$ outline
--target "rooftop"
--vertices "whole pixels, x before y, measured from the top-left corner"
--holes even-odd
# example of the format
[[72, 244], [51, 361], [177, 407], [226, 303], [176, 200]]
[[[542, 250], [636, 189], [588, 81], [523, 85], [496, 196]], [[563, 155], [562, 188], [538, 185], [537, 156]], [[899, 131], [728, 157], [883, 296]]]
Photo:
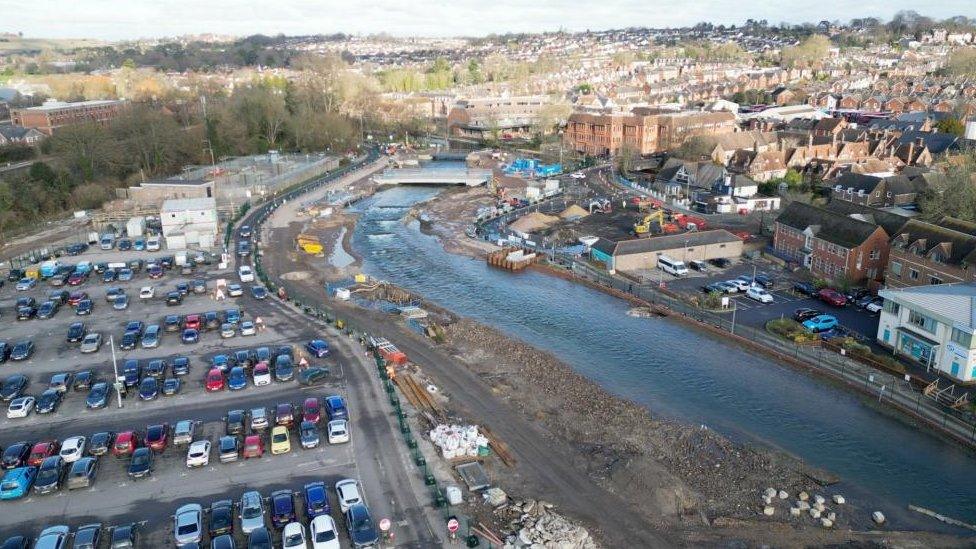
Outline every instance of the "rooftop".
[[739, 238], [724, 229], [712, 230], [672, 235], [633, 239], [614, 242], [601, 238], [593, 247], [603, 252], [617, 256], [665, 251], [697, 246], [737, 242], [742, 242]]
[[198, 211], [201, 210], [216, 210], [216, 202], [214, 198], [199, 197], [201, 198], [170, 199], [164, 201], [161, 208], [161, 212], [178, 212], [192, 210]]
[[66, 108], [71, 108], [118, 104], [124, 102], [120, 100], [94, 100], [75, 102], [66, 102], [49, 100], [37, 107], [30, 107], [23, 110], [32, 111], [51, 111]]
[[956, 325], [966, 327], [971, 330], [976, 329], [976, 283], [966, 283], [944, 284], [928, 286], [909, 287], [897, 289], [888, 288], [878, 292], [881, 297], [893, 300], [901, 304], [918, 309]]

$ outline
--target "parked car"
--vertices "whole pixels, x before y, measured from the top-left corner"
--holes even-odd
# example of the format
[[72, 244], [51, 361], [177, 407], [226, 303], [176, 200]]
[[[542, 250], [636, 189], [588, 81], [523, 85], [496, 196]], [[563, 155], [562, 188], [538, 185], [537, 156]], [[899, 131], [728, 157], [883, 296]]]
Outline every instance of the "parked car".
[[699, 272], [708, 272], [709, 270], [706, 263], [702, 261], [698, 260], [690, 260], [687, 265], [692, 269]]
[[89, 315], [92, 313], [94, 306], [94, 302], [90, 299], [82, 299], [77, 305], [75, 311], [76, 315], [80, 316]]
[[829, 315], [819, 315], [806, 320], [802, 324], [806, 329], [815, 333], [829, 330], [837, 326], [838, 324], [836, 317]]
[[173, 314], [175, 315], [165, 315], [163, 323], [163, 328], [165, 332], [179, 332], [182, 327], [182, 317], [179, 315]]
[[320, 481], [316, 481], [305, 484], [302, 490], [305, 512], [310, 519], [321, 515], [329, 515], [331, 511], [325, 483]]
[[179, 393], [180, 389], [181, 391], [182, 384], [179, 378], [171, 377], [165, 379], [162, 384], [161, 393], [165, 396], [173, 396]]
[[260, 300], [266, 299], [268, 295], [267, 289], [262, 286], [251, 286], [251, 293], [253, 298]]
[[294, 415], [293, 406], [289, 403], [278, 403], [275, 409], [275, 421], [276, 425], [290, 427], [294, 421]]
[[103, 527], [101, 523], [93, 523], [79, 527], [74, 536], [74, 544], [72, 549], [95, 549], [99, 547], [101, 543], [101, 536]]
[[306, 343], [305, 348], [311, 355], [317, 358], [321, 358], [327, 356], [330, 352], [328, 343], [321, 339], [314, 339]]
[[328, 440], [329, 444], [337, 444], [349, 442], [348, 422], [345, 420], [333, 420], [328, 422], [327, 426]]
[[0, 464], [4, 470], [8, 470], [20, 467], [27, 466], [27, 461], [31, 453], [33, 445], [25, 441], [19, 441], [11, 444], [4, 450]]
[[64, 459], [60, 456], [50, 456], [42, 461], [38, 469], [36, 477], [33, 486], [34, 493], [43, 494], [50, 493], [60, 489], [66, 472], [66, 465]]
[[177, 356], [172, 359], [172, 371], [174, 375], [179, 376], [184, 376], [189, 374], [190, 370], [189, 359], [183, 356]]
[[169, 426], [167, 422], [160, 424], [154, 424], [147, 427], [145, 439], [145, 445], [155, 452], [163, 452], [168, 447], [169, 441]]
[[208, 514], [209, 518], [208, 533], [211, 538], [215, 538], [219, 536], [233, 534], [235, 518], [233, 502], [230, 500], [220, 500], [211, 504]]
[[335, 488], [340, 506], [340, 510], [344, 513], [353, 505], [362, 503], [362, 498], [360, 494], [359, 485], [358, 481], [354, 479], [344, 479], [336, 483]]
[[241, 390], [247, 388], [247, 375], [244, 367], [240, 366], [235, 366], [230, 371], [227, 380], [227, 388], [230, 390]]
[[253, 383], [256, 387], [270, 385], [271, 383], [271, 375], [269, 365], [265, 362], [260, 362], [253, 367], [252, 374]]
[[59, 453], [60, 457], [63, 458], [66, 463], [72, 463], [80, 459], [84, 456], [86, 447], [87, 439], [85, 436], [74, 436], [66, 439], [61, 443], [61, 447]]
[[320, 439], [317, 426], [315, 423], [308, 421], [303, 421], [300, 425], [299, 429], [300, 441], [303, 448], [308, 449], [317, 447], [320, 443]]
[[23, 340], [16, 343], [11, 350], [9, 359], [15, 361], [21, 361], [30, 359], [35, 351], [35, 347], [33, 341], [29, 340]]
[[225, 382], [223, 374], [218, 368], [212, 368], [208, 373], [206, 378], [205, 389], [208, 392], [215, 392], [223, 390], [225, 386]]
[[774, 300], [772, 295], [764, 289], [756, 286], [750, 286], [746, 291], [746, 296], [756, 301], [763, 303], [772, 303]]
[[263, 499], [258, 491], [248, 491], [243, 494], [239, 505], [241, 526], [242, 533], [246, 535], [250, 534], [257, 529], [265, 527]]
[[180, 420], [175, 425], [173, 431], [173, 445], [186, 445], [192, 442], [195, 431], [196, 423], [191, 420]]
[[310, 534], [313, 549], [341, 549], [338, 539], [337, 529], [333, 518], [327, 514], [314, 516], [311, 521], [310, 526]]
[[210, 457], [211, 445], [210, 440], [200, 440], [192, 443], [188, 449], [186, 460], [186, 466], [189, 468], [208, 466]]
[[245, 431], [245, 422], [246, 414], [244, 410], [238, 409], [228, 411], [224, 419], [225, 423], [225, 432], [229, 435], [234, 435], [243, 434]]
[[37, 468], [24, 466], [11, 469], [5, 473], [0, 481], [0, 500], [9, 500], [18, 499], [24, 497], [31, 488], [36, 477], [37, 472]]
[[880, 313], [884, 306], [884, 298], [880, 297], [875, 297], [863, 308], [867, 311], [873, 313]]
[[296, 548], [307, 549], [308, 545], [308, 541], [303, 524], [299, 522], [290, 522], [283, 527], [282, 532], [282, 545], [283, 549], [291, 549]]
[[35, 412], [39, 414], [46, 414], [56, 412], [62, 401], [63, 396], [62, 392], [55, 389], [46, 389], [38, 399], [35, 405]]
[[818, 298], [822, 301], [830, 305], [837, 307], [843, 307], [847, 302], [847, 298], [842, 294], [836, 290], [831, 288], [823, 288], [818, 294]]
[[116, 435], [113, 442], [112, 453], [115, 457], [120, 458], [131, 456], [135, 449], [141, 446], [140, 437], [135, 431], [125, 431]]
[[193, 344], [198, 343], [199, 339], [199, 332], [195, 329], [187, 328], [182, 331], [181, 340], [184, 344]]
[[801, 323], [809, 319], [820, 315], [824, 313], [816, 309], [808, 308], [799, 308], [794, 311], [793, 318], [796, 322], [800, 322]]
[[707, 261], [718, 268], [726, 268], [731, 266], [732, 262], [728, 259], [724, 258], [715, 258]]
[[301, 385], [309, 386], [321, 383], [328, 377], [330, 371], [326, 368], [312, 366], [314, 367], [307, 367], [301, 370], [298, 375], [298, 380]]
[[325, 399], [325, 407], [326, 413], [330, 421], [340, 419], [348, 420], [348, 411], [343, 398], [339, 395], [331, 395]]
[[218, 441], [218, 448], [219, 460], [221, 463], [225, 463], [237, 461], [239, 457], [240, 447], [239, 441], [237, 437], [232, 435], [223, 435]]
[[267, 409], [263, 407], [259, 407], [255, 408], [252, 408], [248, 413], [249, 426], [252, 431], [261, 431], [267, 428], [269, 424]]
[[816, 287], [812, 284], [804, 282], [795, 282], [792, 288], [794, 292], [803, 295], [813, 297], [818, 295], [818, 291]]
[[97, 474], [98, 466], [98, 460], [94, 457], [85, 457], [71, 464], [66, 484], [69, 490], [84, 488], [90, 487], [93, 484]]
[[149, 376], [143, 378], [139, 385], [138, 395], [141, 400], [148, 401], [155, 400], [159, 394], [159, 384], [157, 379]]
[[775, 284], [775, 279], [768, 275], [764, 273], [759, 273], [754, 277], [753, 282], [767, 289], [772, 288]]
[[362, 547], [373, 547], [379, 540], [378, 532], [370, 515], [368, 508], [363, 503], [358, 503], [349, 507], [345, 512], [347, 526], [353, 547], [357, 548]]
[[277, 425], [272, 429], [271, 438], [271, 451], [272, 455], [284, 454], [290, 452], [290, 437], [288, 427], [281, 425]]
[[70, 325], [67, 333], [66, 340], [69, 343], [77, 343], [82, 341], [87, 333], [87, 326], [82, 322], [75, 322]]
[[139, 523], [128, 524], [117, 526], [112, 530], [110, 546], [110, 549], [131, 549], [139, 546], [138, 539]]
[[244, 439], [243, 448], [243, 455], [244, 459], [259, 458], [263, 456], [264, 452], [264, 443], [260, 436], [261, 435], [249, 435]]
[[203, 531], [203, 510], [201, 505], [194, 503], [190, 503], [179, 507], [174, 515], [174, 536], [177, 547], [183, 547], [201, 542]]
[[8, 402], [16, 398], [20, 397], [29, 385], [29, 379], [22, 374], [13, 374], [4, 379], [0, 391], [0, 400]]
[[6, 416], [8, 419], [25, 418], [32, 412], [36, 403], [36, 399], [32, 396], [24, 396], [13, 399], [9, 404]]
[[97, 382], [94, 372], [91, 368], [78, 371], [75, 375], [72, 385], [73, 390], [77, 392], [89, 390], [93, 384]]
[[99, 351], [102, 343], [102, 336], [98, 333], [88, 333], [81, 342], [80, 349], [80, 353], [95, 353]]
[[127, 473], [130, 478], [137, 479], [149, 476], [152, 472], [154, 457], [153, 451], [146, 447], [142, 447], [136, 449], [133, 453], [130, 460]]
[[294, 504], [294, 499], [291, 490], [278, 490], [271, 493], [270, 502], [270, 507], [271, 521], [273, 526], [280, 529], [289, 523], [295, 521], [297, 518], [296, 508]]

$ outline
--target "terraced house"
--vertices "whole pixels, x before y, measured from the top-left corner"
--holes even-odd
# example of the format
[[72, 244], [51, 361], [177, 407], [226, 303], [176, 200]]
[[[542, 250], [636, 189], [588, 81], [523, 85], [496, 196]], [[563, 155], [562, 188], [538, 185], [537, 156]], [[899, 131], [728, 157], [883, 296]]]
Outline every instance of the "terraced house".
[[885, 278], [886, 287], [893, 288], [976, 281], [976, 224], [945, 216], [936, 225], [912, 219], [892, 238]]
[[860, 219], [855, 215], [848, 215], [794, 201], [775, 219], [774, 246], [776, 254], [785, 259], [797, 263], [810, 270], [813, 275], [831, 280], [844, 280], [855, 283], [878, 282], [883, 274], [888, 254], [889, 236], [880, 225]]

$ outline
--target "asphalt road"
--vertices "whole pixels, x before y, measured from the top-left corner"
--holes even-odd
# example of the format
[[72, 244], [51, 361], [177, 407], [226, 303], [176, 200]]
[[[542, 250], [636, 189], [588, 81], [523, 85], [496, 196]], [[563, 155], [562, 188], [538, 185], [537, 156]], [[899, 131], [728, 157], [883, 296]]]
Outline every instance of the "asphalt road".
[[[287, 488], [299, 491], [304, 483], [319, 479], [331, 485], [343, 478], [358, 478], [375, 519], [392, 517], [399, 546], [428, 547], [437, 543], [410, 483], [405, 481], [410, 455], [388, 443], [395, 435], [382, 387], [355, 346], [300, 316], [276, 300], [255, 300], [248, 294], [216, 303], [207, 295], [189, 295], [179, 307], [165, 306], [161, 296], [178, 282], [203, 276], [212, 289], [217, 278], [237, 282], [232, 270], [218, 272], [214, 265], [187, 278], [170, 271], [160, 280], [150, 281], [143, 272], [127, 283], [103, 284], [95, 278], [75, 289], [86, 291], [95, 299], [94, 314], [80, 318], [67, 306], [51, 319], [16, 322], [11, 313], [14, 300], [21, 295], [32, 295], [39, 301], [52, 290], [45, 282], [29, 292], [15, 292], [10, 284], [0, 291], [2, 338], [10, 342], [31, 336], [38, 348], [30, 361], [4, 363], [0, 368], [1, 374], [25, 373], [33, 379], [29, 392], [42, 393], [52, 373], [93, 368], [102, 379], [112, 379], [111, 353], [106, 343], [98, 353], [84, 355], [64, 339], [69, 324], [81, 319], [93, 330], [119, 337], [127, 320], [160, 323], [166, 314], [185, 314], [239, 307], [245, 319], [261, 316], [268, 328], [257, 336], [222, 339], [217, 332], [204, 332], [198, 345], [183, 345], [175, 333], [165, 333], [158, 348], [116, 352], [120, 366], [126, 358], [150, 359], [180, 355], [190, 357], [191, 369], [180, 395], [142, 402], [131, 393], [120, 410], [113, 403], [103, 410], [85, 410], [85, 392], [69, 392], [57, 413], [20, 419], [0, 419], [0, 447], [21, 440], [36, 441], [131, 429], [145, 431], [147, 425], [190, 419], [201, 422], [194, 440], [206, 438], [215, 444], [224, 429], [222, 420], [228, 410], [292, 402], [297, 408], [306, 397], [343, 394], [350, 411], [351, 443], [340, 445], [323, 444], [316, 449], [302, 450], [293, 430], [291, 453], [221, 465], [213, 453], [210, 466], [189, 471], [185, 466], [185, 449], [170, 447], [158, 457], [151, 478], [131, 481], [126, 474], [128, 461], [102, 456], [97, 477], [91, 489], [25, 497], [0, 504], [7, 512], [0, 514], [0, 540], [15, 533], [33, 536], [50, 524], [66, 524], [74, 528], [94, 521], [109, 526], [143, 521], [141, 547], [162, 547], [172, 544], [171, 515], [179, 505], [194, 501], [206, 506], [219, 499], [238, 499], [245, 490], [258, 489], [265, 495], [276, 489]], [[332, 354], [326, 360], [313, 359], [311, 363], [329, 366], [333, 374], [324, 385], [308, 388], [291, 381], [234, 392], [205, 393], [202, 381], [211, 355], [238, 349], [290, 344], [298, 348], [314, 336], [334, 342]], [[125, 286], [132, 300], [129, 309], [115, 312], [104, 299], [106, 289], [113, 285]], [[140, 285], [157, 285], [157, 299], [141, 301], [136, 297]], [[343, 524], [333, 492], [333, 516], [342, 531]]]

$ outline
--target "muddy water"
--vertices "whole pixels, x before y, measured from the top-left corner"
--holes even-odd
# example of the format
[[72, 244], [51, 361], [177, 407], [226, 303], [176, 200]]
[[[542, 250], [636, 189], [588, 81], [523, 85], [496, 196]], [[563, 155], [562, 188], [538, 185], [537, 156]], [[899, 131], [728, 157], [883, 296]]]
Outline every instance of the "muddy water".
[[649, 407], [656, 414], [710, 427], [736, 439], [780, 448], [844, 478], [837, 490], [865, 510], [882, 509], [899, 527], [936, 526], [904, 511], [908, 503], [921, 505], [968, 522], [976, 522], [976, 456], [874, 408], [873, 401], [704, 335], [681, 324], [665, 320], [628, 317], [628, 304], [602, 293], [536, 272], [513, 273], [487, 268], [484, 262], [447, 254], [434, 239], [419, 232], [416, 222], [407, 225], [397, 222], [413, 204], [434, 196], [438, 189], [402, 187], [380, 193], [356, 206], [363, 213], [353, 235], [353, 248], [362, 255], [366, 272], [414, 291], [447, 308], [500, 329], [535, 346], [555, 353], [576, 369], [613, 392]]

